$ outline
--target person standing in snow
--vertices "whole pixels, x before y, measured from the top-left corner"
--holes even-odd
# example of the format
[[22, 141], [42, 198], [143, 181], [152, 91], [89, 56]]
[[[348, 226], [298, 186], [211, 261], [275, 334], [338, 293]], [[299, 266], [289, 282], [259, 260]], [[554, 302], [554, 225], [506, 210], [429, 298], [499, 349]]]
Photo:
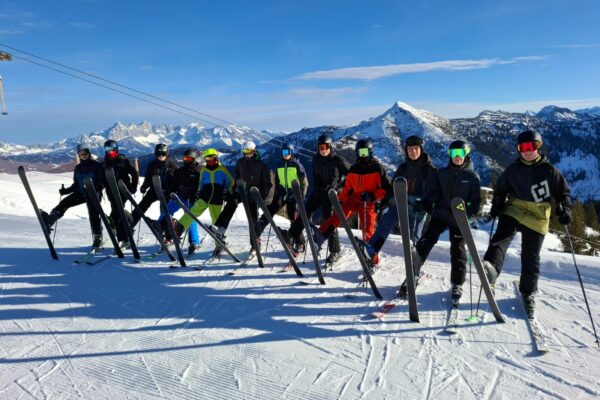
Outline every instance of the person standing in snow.
[[92, 248], [97, 249], [101, 248], [103, 244], [102, 228], [100, 216], [93, 206], [87, 200], [87, 193], [84, 186], [84, 180], [90, 177], [100, 198], [104, 186], [102, 180], [103, 175], [102, 164], [93, 158], [90, 148], [87, 144], [79, 144], [77, 147], [77, 152], [80, 162], [75, 166], [72, 185], [67, 188], [62, 187], [58, 190], [61, 196], [68, 195], [59, 202], [59, 203], [49, 214], [42, 210], [40, 212], [49, 232], [56, 221], [62, 217], [69, 208], [85, 203], [87, 203], [88, 214], [93, 238]]
[[551, 211], [551, 198], [558, 204], [555, 210], [560, 224], [567, 225], [571, 222], [571, 209], [572, 205], [568, 183], [557, 168], [551, 165], [547, 157], [541, 153], [542, 137], [537, 131], [527, 130], [520, 133], [517, 138], [518, 159], [508, 166], [498, 179], [493, 198], [490, 214], [492, 218], [498, 218], [497, 229], [484, 256], [484, 268], [489, 281], [493, 286], [501, 272], [507, 250], [517, 231], [522, 233], [521, 272], [519, 287], [528, 317], [533, 319], [535, 308], [535, 296], [537, 292], [540, 272], [540, 253], [542, 244], [549, 229], [549, 222]]
[[[407, 180], [408, 198], [409, 229], [411, 242], [415, 243], [420, 239], [427, 215], [423, 206], [427, 187], [436, 175], [437, 169], [433, 164], [428, 154], [424, 151], [422, 138], [414, 135], [407, 137], [404, 148], [406, 161], [397, 168], [393, 180], [399, 177], [403, 177]], [[398, 214], [394, 199], [393, 189], [381, 203], [390, 205], [384, 211], [377, 225], [375, 233], [364, 247], [366, 251], [366, 258], [376, 265], [379, 260], [378, 254], [390, 234], [398, 222]]]
[[[345, 159], [335, 153], [333, 146], [333, 138], [327, 134], [322, 134], [317, 141], [317, 153], [313, 158], [312, 170], [313, 178], [313, 188], [311, 193], [306, 200], [306, 210], [308, 218], [318, 209], [321, 208], [321, 216], [325, 219], [332, 215], [332, 206], [328, 196], [328, 192], [331, 188], [337, 191], [341, 188], [349, 169], [349, 165]], [[340, 258], [340, 246], [336, 228], [331, 233], [328, 239], [329, 249], [329, 253], [326, 262], [329, 266], [334, 263]], [[304, 226], [299, 215], [292, 223], [288, 232], [289, 240], [293, 243], [298, 243], [301, 239]]]
[[[465, 241], [458, 227], [452, 212], [451, 203], [452, 199], [457, 197], [462, 199], [466, 205], [466, 212], [469, 219], [478, 212], [480, 205], [480, 180], [478, 174], [473, 170], [469, 145], [464, 140], [456, 140], [451, 142], [448, 149], [449, 163], [446, 167], [439, 169], [429, 186], [423, 202], [423, 207], [432, 217], [423, 235], [416, 244], [416, 249], [413, 261], [413, 271], [415, 275], [415, 281], [418, 285], [418, 277], [422, 265], [443, 232], [449, 229], [450, 242], [452, 301], [457, 304], [462, 295], [462, 286], [466, 277], [467, 252], [465, 246]], [[401, 286], [398, 297], [406, 296], [407, 289], [405, 281]]]

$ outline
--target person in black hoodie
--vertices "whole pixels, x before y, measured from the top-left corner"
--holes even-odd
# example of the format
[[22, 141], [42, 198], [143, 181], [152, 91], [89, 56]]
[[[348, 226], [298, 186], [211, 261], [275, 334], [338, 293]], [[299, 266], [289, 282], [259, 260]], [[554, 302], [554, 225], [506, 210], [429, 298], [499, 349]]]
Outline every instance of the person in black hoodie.
[[63, 199], [59, 203], [49, 214], [41, 210], [42, 217], [49, 230], [65, 213], [70, 208], [87, 202], [88, 213], [93, 239], [92, 249], [98, 249], [103, 246], [102, 228], [99, 214], [87, 200], [87, 193], [84, 186], [84, 180], [88, 177], [92, 179], [95, 188], [100, 198], [103, 187], [102, 178], [103, 175], [102, 164], [94, 159], [87, 144], [79, 144], [77, 147], [77, 152], [80, 162], [76, 166], [74, 170], [73, 181], [72, 185], [67, 188], [61, 187], [59, 190], [60, 196], [69, 195]]
[[[297, 215], [296, 203], [292, 190], [292, 181], [298, 181], [304, 197], [308, 189], [308, 181], [305, 170], [298, 158], [294, 153], [294, 146], [286, 143], [282, 145], [281, 150], [282, 158], [276, 170], [275, 179], [275, 196], [268, 209], [272, 216], [279, 212], [285, 205], [288, 218], [293, 221]], [[301, 235], [291, 248], [295, 256], [304, 251], [305, 243]], [[268, 224], [267, 219], [263, 214], [258, 222], [257, 231], [257, 236], [260, 236]]]
[[[113, 140], [109, 140], [104, 143], [105, 157], [102, 165], [105, 170], [109, 168], [113, 170], [116, 180], [122, 180], [131, 194], [136, 194], [139, 178], [138, 173], [125, 156], [119, 153], [118, 143]], [[107, 190], [107, 196], [111, 205], [111, 212], [110, 217], [114, 224], [117, 235], [117, 239], [120, 243], [120, 247], [126, 248], [130, 245], [117, 208], [115, 199], [110, 190]], [[130, 223], [132, 216], [127, 212], [125, 212], [129, 220], [126, 222]], [[103, 181], [105, 186], [107, 185], [106, 176], [103, 174]]]
[[[333, 138], [327, 134], [322, 134], [317, 141], [317, 153], [313, 158], [312, 162], [313, 186], [312, 192], [306, 200], [305, 208], [309, 219], [316, 210], [320, 208], [322, 218], [325, 219], [332, 215], [332, 206], [328, 196], [328, 191], [332, 189], [339, 191], [343, 185], [343, 181], [349, 169], [349, 164], [345, 159], [335, 153], [333, 146]], [[328, 240], [329, 252], [326, 262], [331, 265], [340, 258], [340, 247], [337, 230], [333, 230]], [[288, 234], [291, 243], [302, 243], [302, 234], [304, 227], [300, 215], [291, 224]]]
[[[406, 161], [398, 166], [393, 179], [403, 177], [407, 180], [408, 194], [408, 207], [410, 240], [414, 243], [420, 239], [427, 215], [424, 209], [423, 204], [427, 187], [436, 175], [437, 169], [432, 163], [431, 159], [423, 148], [423, 139], [414, 135], [407, 137], [404, 148]], [[394, 199], [393, 189], [382, 202], [382, 207], [386, 206], [378, 223], [374, 234], [365, 246], [367, 259], [370, 259], [373, 264], [378, 264], [378, 253], [383, 246], [387, 238], [398, 222], [398, 214]]]
[[[421, 267], [442, 233], [448, 229], [450, 238], [452, 301], [457, 304], [462, 294], [462, 285], [465, 281], [467, 257], [465, 242], [454, 218], [451, 207], [452, 199], [458, 197], [465, 201], [467, 215], [470, 219], [478, 212], [480, 204], [480, 180], [478, 174], [473, 170], [469, 146], [464, 140], [455, 140], [449, 144], [448, 153], [450, 160], [447, 166], [438, 170], [436, 175], [429, 186], [423, 202], [423, 207], [432, 217], [423, 235], [416, 244], [416, 250], [413, 261], [414, 271], [417, 283]], [[406, 281], [401, 286], [399, 296], [406, 296]]]
[[[171, 181], [177, 168], [177, 163], [173, 159], [169, 157], [167, 144], [160, 143], [155, 146], [154, 152], [155, 158], [147, 165], [144, 181], [140, 187], [140, 192], [144, 195], [138, 205], [145, 213], [153, 203], [158, 200], [156, 193], [153, 187], [152, 178], [155, 174], [161, 177], [161, 185], [165, 191], [165, 198], [168, 199], [168, 188], [172, 186]], [[137, 224], [142, 217], [142, 213], [136, 209], [133, 211], [133, 218], [131, 224], [132, 229]]]
[[551, 165], [545, 155], [541, 153], [543, 141], [541, 135], [537, 131], [527, 130], [519, 133], [517, 140], [518, 159], [508, 166], [498, 179], [493, 198], [490, 213], [492, 218], [498, 218], [498, 227], [483, 258], [484, 267], [489, 281], [493, 286], [501, 271], [508, 247], [517, 231], [521, 232], [521, 271], [519, 287], [528, 317], [533, 318], [540, 271], [540, 253], [542, 244], [549, 229], [549, 222], [551, 211], [551, 198], [557, 202], [556, 211], [559, 223], [567, 226], [571, 221], [571, 209], [572, 205], [568, 183], [557, 168]]

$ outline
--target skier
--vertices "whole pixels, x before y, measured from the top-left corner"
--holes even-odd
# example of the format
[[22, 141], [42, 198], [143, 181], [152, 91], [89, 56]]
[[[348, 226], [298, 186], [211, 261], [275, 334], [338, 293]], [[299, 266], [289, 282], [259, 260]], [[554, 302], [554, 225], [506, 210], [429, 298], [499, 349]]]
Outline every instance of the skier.
[[[411, 242], [415, 243], [420, 239], [427, 215], [423, 205], [427, 186], [436, 176], [437, 168], [433, 165], [430, 157], [423, 148], [423, 139], [415, 135], [407, 137], [404, 148], [406, 161], [398, 166], [393, 178], [403, 177], [407, 180], [408, 194], [408, 202], [409, 228]], [[382, 206], [389, 205], [383, 212], [381, 217], [377, 224], [375, 233], [364, 247], [366, 251], [365, 258], [376, 266], [379, 260], [378, 253], [383, 246], [387, 238], [398, 222], [398, 214], [392, 190], [382, 202]]]
[[551, 212], [550, 200], [554, 199], [557, 204], [555, 211], [561, 224], [568, 225], [571, 221], [571, 208], [570, 187], [558, 169], [549, 163], [548, 159], [541, 151], [543, 140], [537, 131], [527, 130], [520, 133], [517, 138], [518, 159], [508, 166], [498, 179], [493, 198], [490, 214], [492, 218], [498, 218], [497, 229], [484, 256], [484, 267], [490, 284], [494, 285], [501, 271], [507, 250], [517, 231], [522, 233], [521, 270], [519, 289], [529, 318], [533, 318], [535, 309], [535, 296], [537, 292], [540, 269], [540, 250], [549, 228], [549, 220]]
[[[119, 147], [117, 142], [113, 140], [107, 140], [104, 144], [105, 155], [103, 165], [104, 170], [110, 168], [113, 170], [116, 180], [122, 180], [131, 194], [136, 194], [139, 177], [138, 173], [125, 156], [119, 153]], [[111, 205], [111, 212], [110, 217], [114, 223], [117, 235], [117, 239], [121, 248], [128, 248], [130, 245], [126, 232], [124, 231], [123, 224], [120, 218], [120, 214], [117, 208], [116, 201], [110, 190], [107, 190], [107, 196]], [[125, 212], [129, 223], [132, 217], [126, 210]], [[108, 185], [105, 174], [103, 180], [105, 186]]]
[[[279, 164], [276, 169], [275, 180], [275, 195], [273, 200], [268, 207], [270, 214], [274, 215], [286, 206], [286, 214], [292, 222], [297, 216], [297, 207], [294, 196], [292, 192], [292, 181], [298, 181], [304, 197], [308, 189], [308, 180], [306, 174], [305, 169], [294, 152], [295, 147], [291, 144], [284, 143], [281, 148], [281, 153], [282, 157]], [[295, 256], [304, 251], [305, 247], [304, 237], [301, 235], [293, 242], [288, 244]], [[257, 231], [257, 235], [259, 238], [265, 228], [269, 224], [265, 215], [262, 215], [258, 222]]]
[[[177, 167], [176, 161], [169, 157], [167, 144], [160, 143], [155, 146], [154, 152], [155, 159], [150, 162], [147, 167], [143, 183], [140, 187], [140, 192], [144, 195], [138, 205], [145, 213], [153, 203], [158, 200], [155, 190], [153, 188], [152, 177], [158, 174], [161, 178], [161, 184], [163, 188], [167, 188], [171, 186], [171, 181]], [[142, 213], [136, 209], [133, 214], [133, 219], [131, 224], [132, 230], [142, 217]]]
[[[465, 246], [465, 241], [461, 234], [453, 215], [451, 207], [451, 200], [456, 197], [463, 199], [466, 205], [467, 216], [471, 218], [478, 212], [480, 204], [480, 180], [478, 174], [473, 170], [469, 145], [464, 140], [455, 140], [449, 144], [448, 153], [450, 160], [447, 166], [438, 170], [436, 175], [429, 186], [423, 202], [423, 207], [432, 217], [423, 235], [416, 244], [416, 250], [413, 260], [413, 271], [415, 275], [415, 283], [418, 284], [418, 278], [421, 267], [441, 234], [448, 229], [450, 238], [452, 301], [456, 305], [462, 295], [462, 285], [465, 281], [467, 257]], [[397, 296], [404, 297], [407, 291], [406, 281], [404, 281]]]
[[[390, 180], [384, 168], [373, 155], [373, 143], [368, 139], [359, 139], [354, 147], [357, 158], [356, 163], [350, 167], [342, 190], [338, 197], [340, 201], [345, 218], [349, 218], [353, 213], [358, 213], [364, 241], [368, 241], [372, 236], [375, 230], [376, 216], [376, 203], [380, 202], [391, 189]], [[341, 224], [337, 214], [333, 214], [324, 221], [314, 235], [316, 245], [320, 249], [326, 238], [330, 237], [331, 232]]]
[[[210, 214], [212, 223], [214, 224], [222, 211], [225, 194], [232, 191], [234, 181], [228, 170], [218, 160], [219, 154], [217, 150], [213, 148], [209, 148], [203, 152], [203, 156], [206, 163], [202, 168], [194, 169], [194, 177], [191, 171], [183, 173], [183, 167], [177, 171], [175, 181], [180, 188], [173, 190], [179, 194], [183, 201], [188, 207], [193, 203], [190, 211], [197, 217], [201, 216], [204, 211], [208, 208]], [[188, 250], [188, 255], [194, 254], [199, 245], [199, 237], [197, 231], [197, 225], [189, 215], [185, 214], [178, 220], [177, 232], [190, 228], [190, 238], [193, 239]], [[196, 156], [195, 152], [192, 153], [187, 151], [184, 155], [184, 162], [189, 162], [186, 157]], [[192, 233], [194, 229], [197, 233]]]
[[[91, 153], [90, 148], [87, 144], [79, 144], [77, 147], [77, 152], [80, 162], [75, 166], [72, 185], [66, 188], [64, 186], [59, 189], [60, 196], [69, 195], [63, 199], [59, 203], [49, 214], [41, 210], [42, 217], [50, 232], [52, 227], [65, 213], [71, 207], [86, 203], [87, 196], [84, 185], [84, 180], [88, 177], [92, 179], [95, 189], [100, 197], [103, 188], [102, 179], [103, 173], [101, 163], [94, 159]], [[97, 250], [102, 247], [103, 243], [102, 228], [100, 216], [89, 202], [87, 202], [88, 213], [93, 239], [92, 250]]]
[[[313, 180], [314, 185], [311, 193], [306, 201], [306, 210], [309, 220], [314, 211], [320, 208], [323, 219], [330, 217], [332, 213], [332, 206], [328, 196], [329, 189], [339, 190], [349, 169], [349, 165], [345, 159], [335, 153], [333, 146], [333, 138], [327, 134], [322, 134], [317, 141], [317, 154], [312, 158]], [[329, 253], [326, 262], [329, 266], [334, 263], [340, 258], [340, 250], [339, 239], [335, 228], [331, 234], [328, 241], [329, 247]], [[301, 241], [304, 226], [299, 215], [292, 223], [288, 232], [289, 238], [292, 243], [297, 243]]]

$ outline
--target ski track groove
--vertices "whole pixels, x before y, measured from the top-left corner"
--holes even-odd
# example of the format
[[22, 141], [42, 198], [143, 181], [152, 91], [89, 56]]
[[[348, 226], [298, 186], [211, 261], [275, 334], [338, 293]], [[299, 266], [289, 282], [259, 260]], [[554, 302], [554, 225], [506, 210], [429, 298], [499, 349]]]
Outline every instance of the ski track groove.
[[373, 349], [374, 345], [371, 344], [371, 341], [374, 340], [372, 336], [368, 335], [365, 340], [362, 341], [361, 345], [364, 346], [365, 344], [369, 346], [367, 360], [362, 373], [362, 378], [359, 384], [358, 388], [361, 393], [361, 397], [365, 398], [365, 387], [368, 373], [370, 368], [373, 361], [374, 355], [373, 356], [374, 351]]
[[150, 369], [146, 361], [144, 355], [140, 356], [140, 359], [149, 376], [154, 384], [155, 387], [159, 394], [164, 397], [164, 395], [159, 384], [158, 383]]

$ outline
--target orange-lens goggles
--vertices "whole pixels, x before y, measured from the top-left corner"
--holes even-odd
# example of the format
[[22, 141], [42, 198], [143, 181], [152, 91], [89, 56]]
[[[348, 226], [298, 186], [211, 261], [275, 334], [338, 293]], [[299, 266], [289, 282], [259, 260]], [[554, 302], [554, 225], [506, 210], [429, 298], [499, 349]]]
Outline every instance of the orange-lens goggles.
[[326, 143], [322, 143], [324, 144], [319, 144], [318, 147], [319, 150], [326, 150], [330, 149], [330, 145]]
[[537, 150], [541, 147], [541, 143], [536, 141], [532, 141], [530, 142], [525, 142], [517, 144], [517, 147], [518, 151], [522, 153], [529, 152]]
[[195, 157], [189, 156], [183, 156], [183, 161], [188, 162], [193, 162], [195, 161]]

